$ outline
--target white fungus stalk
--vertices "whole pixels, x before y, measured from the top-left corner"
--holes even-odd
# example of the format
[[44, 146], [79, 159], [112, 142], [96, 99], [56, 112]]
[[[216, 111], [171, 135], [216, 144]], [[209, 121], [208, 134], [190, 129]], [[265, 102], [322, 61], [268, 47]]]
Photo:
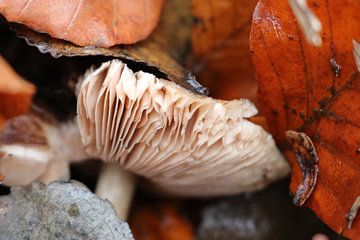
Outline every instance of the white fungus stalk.
[[135, 187], [135, 176], [131, 173], [123, 169], [122, 167], [115, 163], [104, 163], [100, 172], [95, 192], [98, 197], [109, 200], [113, 204], [118, 215], [120, 219], [125, 220], [127, 219], [128, 214], [132, 200], [133, 195]]

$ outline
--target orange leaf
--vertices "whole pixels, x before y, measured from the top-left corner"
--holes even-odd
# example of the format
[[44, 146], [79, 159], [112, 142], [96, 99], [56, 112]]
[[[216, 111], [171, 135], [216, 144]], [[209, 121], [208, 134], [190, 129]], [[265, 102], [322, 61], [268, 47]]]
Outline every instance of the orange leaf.
[[[349, 219], [348, 214], [360, 192], [360, 77], [352, 54], [353, 48], [352, 39], [360, 39], [360, 1], [354, 0], [324, 0], [308, 1], [311, 8], [322, 23], [322, 46], [318, 48], [308, 44], [292, 13], [287, 0], [274, 1], [268, 0], [260, 0], [254, 13], [250, 42], [253, 53], [253, 60], [255, 67], [258, 84], [258, 100], [262, 110], [267, 119], [271, 130], [286, 153], [292, 165], [292, 181], [290, 187], [292, 192], [307, 194], [309, 198], [303, 195], [302, 201], [296, 202], [308, 206], [326, 223], [336, 231], [354, 239], [360, 237], [360, 216], [354, 218], [351, 228], [348, 227]], [[288, 129], [306, 133], [289, 132], [291, 142], [296, 144], [294, 150], [301, 165], [300, 169], [294, 155], [286, 145], [285, 133]], [[304, 190], [297, 187], [305, 186]]]
[[193, 230], [191, 225], [186, 218], [181, 215], [177, 205], [172, 203], [162, 204], [163, 205], [155, 204], [150, 204], [153, 206], [140, 206], [136, 205], [133, 212], [130, 217], [129, 223], [132, 231], [136, 240], [194, 240], [194, 235]]
[[208, 1], [202, 0], [192, 0], [192, 13], [195, 18], [191, 37], [193, 56], [193, 72], [198, 78], [199, 82], [208, 87], [213, 97], [224, 99], [232, 99], [242, 97], [247, 98], [254, 102], [256, 98], [256, 85], [249, 47], [249, 38], [252, 13], [257, 1], [258, 0], [212, 0]]
[[92, 0], [88, 1], [76, 0], [59, 1], [37, 0], [0, 0], [0, 13], [10, 22], [15, 22], [23, 24], [39, 32], [49, 33], [52, 37], [69, 41], [81, 46], [91, 46], [108, 47], [119, 44], [128, 44], [137, 42], [146, 38], [156, 26], [161, 10], [163, 0], [119, 0], [115, 1], [111, 0], [98, 1]]
[[14, 117], [28, 111], [29, 106], [32, 98], [35, 92], [35, 86], [30, 83], [25, 81], [19, 76], [15, 72], [4, 59], [0, 55], [0, 128], [4, 122], [7, 118]]

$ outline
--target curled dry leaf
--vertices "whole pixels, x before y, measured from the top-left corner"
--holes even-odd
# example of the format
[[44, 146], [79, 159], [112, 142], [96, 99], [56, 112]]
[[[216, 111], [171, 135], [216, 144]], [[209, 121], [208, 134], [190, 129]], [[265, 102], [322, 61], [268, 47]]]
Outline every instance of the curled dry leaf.
[[256, 85], [249, 47], [249, 38], [252, 14], [258, 0], [212, 0], [208, 1], [200, 0], [192, 0], [192, 14], [194, 18], [191, 36], [192, 54], [191, 69], [198, 77], [200, 82], [211, 89], [212, 96], [217, 98], [224, 99], [247, 98], [256, 104]]
[[293, 131], [287, 131], [286, 134], [291, 149], [295, 154], [297, 160], [302, 172], [302, 182], [297, 188], [293, 201], [295, 205], [302, 206], [305, 202], [310, 196], [316, 184], [317, 180], [318, 173], [318, 169], [317, 165], [318, 159], [315, 147], [311, 140], [306, 134]]
[[0, 13], [10, 22], [14, 22], [23, 24], [36, 31], [46, 33], [57, 39], [63, 39], [80, 46], [91, 46], [108, 47], [120, 44], [129, 44], [137, 42], [146, 38], [156, 26], [159, 18], [163, 2], [163, 0], [135, 0], [131, 1], [123, 0], [111, 1], [113, 0], [99, 1], [80, 1], [82, 0], [56, 2], [44, 0], [0, 0]]
[[17, 239], [102, 239], [106, 240], [115, 239], [134, 240], [128, 225], [119, 219], [110, 203], [99, 198], [92, 193], [82, 184], [75, 181], [68, 183], [56, 182], [46, 185], [36, 182], [26, 187], [12, 187], [10, 195], [0, 197], [0, 240]]
[[[267, 118], [271, 131], [287, 154], [292, 165], [292, 179], [290, 187], [293, 193], [302, 182], [302, 172], [293, 155], [285, 146], [285, 131], [292, 130], [303, 132], [312, 140], [318, 156], [318, 178], [315, 188], [305, 204], [309, 207], [326, 223], [336, 231], [348, 237], [353, 238], [360, 236], [360, 222], [355, 219], [351, 229], [347, 230], [347, 222], [345, 217], [355, 200], [360, 194], [360, 139], [360, 109], [358, 105], [360, 98], [360, 78], [353, 55], [353, 39], [360, 39], [360, 30], [358, 26], [360, 21], [360, 2], [352, 0], [325, 0], [309, 1], [309, 5], [314, 13], [323, 24], [322, 39], [322, 47], [315, 47], [307, 43], [286, 0], [277, 1], [261, 0], [257, 6], [254, 15], [250, 41], [259, 89], [258, 98], [262, 111]], [[339, 65], [341, 69], [333, 67]]]
[[183, 216], [181, 214], [180, 210], [177, 205], [172, 203], [160, 204], [151, 204], [149, 207], [147, 202], [146, 206], [142, 205], [135, 204], [134, 210], [130, 217], [129, 222], [131, 228], [133, 232], [135, 239], [140, 240], [194, 240], [194, 231], [192, 226], [190, 222]]
[[19, 76], [16, 73], [4, 59], [0, 56], [0, 112], [0, 129], [3, 125], [5, 120], [12, 117], [19, 115], [27, 111], [29, 107], [32, 97], [35, 93], [36, 89], [35, 86], [30, 83], [25, 81]]
[[288, 167], [275, 145], [271, 136], [259, 126], [254, 124], [246, 119], [255, 115], [257, 111], [252, 103], [244, 99], [229, 101], [221, 101], [193, 93], [169, 81], [157, 78], [151, 74], [140, 71], [135, 73], [120, 61], [116, 60], [103, 64], [99, 69], [88, 71], [80, 87], [78, 99], [78, 122], [83, 142], [87, 153], [105, 160], [117, 162], [126, 169], [148, 178], [169, 192], [184, 195], [198, 196], [232, 194], [244, 191], [256, 190], [287, 174]]
[[191, 91], [205, 95], [208, 95], [208, 90], [196, 81], [196, 78], [190, 72], [179, 65], [167, 52], [163, 50], [161, 45], [157, 41], [161, 41], [156, 39], [162, 39], [160, 36], [153, 41], [151, 40], [125, 47], [120, 47], [120, 46], [109, 48], [91, 47], [93, 48], [79, 47], [68, 42], [51, 38], [45, 34], [41, 34], [30, 30], [24, 26], [16, 24], [12, 24], [12, 28], [15, 30], [19, 37], [24, 38], [28, 44], [36, 47], [43, 53], [49, 53], [55, 58], [63, 56], [71, 57], [74, 56], [107, 56], [121, 59], [129, 62], [133, 62], [156, 73], [161, 76], [175, 82]]

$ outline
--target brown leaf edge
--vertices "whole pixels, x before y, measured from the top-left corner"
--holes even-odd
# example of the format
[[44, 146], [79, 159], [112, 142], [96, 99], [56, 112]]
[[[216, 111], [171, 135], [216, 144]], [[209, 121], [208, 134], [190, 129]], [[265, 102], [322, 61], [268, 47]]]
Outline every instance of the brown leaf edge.
[[20, 115], [28, 111], [31, 103], [32, 99], [36, 92], [36, 87], [31, 83], [27, 81], [17, 74], [7, 61], [0, 55], [0, 131], [7, 119]]
[[162, 50], [160, 45], [152, 41], [146, 41], [129, 46], [121, 46], [121, 45], [109, 48], [93, 47], [80, 47], [66, 41], [52, 38], [47, 34], [35, 32], [23, 25], [11, 23], [10, 28], [15, 31], [18, 37], [25, 39], [28, 45], [34, 46], [38, 48], [40, 52], [44, 54], [48, 53], [55, 58], [58, 58], [62, 56], [70, 57], [79, 56], [105, 56], [117, 58], [127, 61], [131, 61], [139, 64], [143, 64], [161, 73], [161, 77], [170, 80], [195, 93], [203, 95], [209, 95], [209, 91], [198, 82], [195, 77], [190, 71], [185, 69], [175, 61], [175, 60]]
[[316, 185], [319, 170], [317, 165], [318, 159], [315, 147], [313, 143], [310, 138], [305, 133], [293, 131], [287, 131], [286, 136], [289, 144], [292, 151], [296, 156], [297, 161], [300, 167], [302, 174], [302, 183], [298, 186], [293, 199], [293, 203], [298, 206], [302, 206], [311, 195]]

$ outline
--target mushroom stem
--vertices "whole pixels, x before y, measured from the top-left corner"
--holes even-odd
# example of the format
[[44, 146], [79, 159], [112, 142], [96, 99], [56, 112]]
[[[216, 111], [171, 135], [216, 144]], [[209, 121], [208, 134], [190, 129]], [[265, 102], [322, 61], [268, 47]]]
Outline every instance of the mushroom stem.
[[60, 181], [58, 180], [67, 181], [70, 179], [70, 171], [69, 162], [65, 161], [58, 160], [54, 160], [49, 162], [45, 171], [39, 178], [40, 181], [45, 184], [48, 184], [54, 181]]
[[88, 158], [81, 143], [81, 137], [77, 125], [76, 121], [71, 121], [64, 123], [60, 123], [56, 122], [53, 124], [47, 124], [44, 122], [42, 122], [42, 127], [45, 133], [46, 138], [48, 143], [50, 147], [49, 149], [52, 153], [52, 157], [47, 165], [45, 172], [40, 176], [39, 180], [44, 183], [47, 184], [51, 182], [60, 180], [64, 181], [68, 181], [70, 178], [70, 162], [74, 162], [83, 160]]
[[104, 163], [101, 170], [98, 180], [95, 193], [98, 196], [109, 201], [113, 204], [116, 211], [120, 219], [125, 220], [127, 219], [128, 214], [132, 199], [135, 186], [135, 176], [129, 172], [123, 169], [119, 164], [113, 163]]

